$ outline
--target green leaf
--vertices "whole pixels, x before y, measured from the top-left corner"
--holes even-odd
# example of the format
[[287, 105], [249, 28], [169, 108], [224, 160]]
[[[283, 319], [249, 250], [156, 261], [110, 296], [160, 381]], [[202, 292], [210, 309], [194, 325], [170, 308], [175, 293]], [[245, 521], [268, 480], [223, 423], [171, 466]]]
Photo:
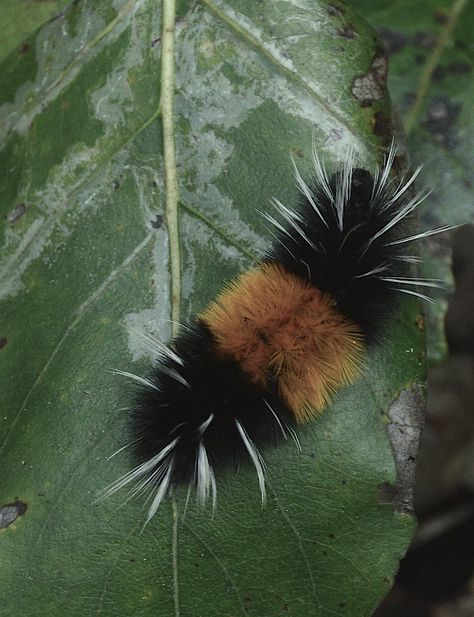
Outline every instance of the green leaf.
[[[2, 20], [2, 36], [0, 42], [0, 58], [1, 60], [13, 49], [17, 46], [32, 32], [68, 4], [71, 0], [44, 0], [32, 2], [31, 0], [15, 0], [15, 3], [10, 0], [0, 0], [0, 12]], [[25, 41], [21, 51], [25, 52], [28, 45]]]
[[[381, 33], [390, 56], [389, 88], [406, 130], [413, 166], [423, 164], [422, 180], [432, 191], [421, 210], [426, 227], [472, 222], [474, 218], [474, 107], [473, 59], [474, 55], [474, 12], [468, 0], [422, 0], [413, 4], [410, 0], [387, 4], [384, 0], [358, 0], [352, 3]], [[451, 281], [450, 236], [445, 234], [432, 238], [426, 245], [423, 253], [425, 274]], [[439, 362], [445, 357], [447, 350], [444, 332], [445, 299], [427, 310], [427, 332], [429, 357], [432, 362]]]
[[[388, 589], [414, 529], [410, 511], [410, 487], [418, 432], [424, 360], [418, 303], [408, 301], [379, 346], [369, 355], [364, 379], [343, 391], [321, 418], [299, 431], [302, 453], [289, 444], [265, 453], [269, 483], [268, 505], [261, 507], [255, 473], [248, 469], [218, 474], [218, 503], [215, 515], [190, 503], [184, 518], [185, 492], [167, 500], [145, 530], [143, 499], [126, 500], [127, 493], [93, 504], [99, 491], [130, 468], [124, 452], [107, 460], [123, 443], [125, 385], [106, 369], [116, 368], [141, 374], [151, 363], [133, 337], [133, 328], [149, 326], [165, 340], [171, 335], [170, 319], [180, 299], [183, 321], [207, 305], [225, 281], [249, 265], [271, 239], [258, 210], [268, 210], [271, 195], [293, 205], [297, 199], [290, 154], [305, 174], [311, 169], [311, 136], [330, 166], [345, 158], [351, 147], [362, 164], [375, 165], [391, 135], [391, 111], [383, 85], [385, 67], [377, 38], [368, 26], [343, 5], [311, 0], [256, 2], [252, 0], [179, 2], [176, 32], [176, 90], [174, 122], [179, 193], [179, 237], [168, 232], [163, 220], [167, 197], [163, 176], [175, 167], [173, 158], [163, 161], [163, 115], [160, 105], [161, 5], [151, 0], [82, 0], [71, 5], [62, 17], [43, 26], [24, 53], [14, 53], [2, 64], [0, 173], [2, 214], [0, 386], [4, 402], [1, 419], [2, 479], [0, 506], [1, 593], [5, 616], [105, 615], [274, 616], [369, 615]], [[169, 246], [181, 248], [181, 261], [170, 276]], [[179, 275], [181, 293], [170, 299]]]

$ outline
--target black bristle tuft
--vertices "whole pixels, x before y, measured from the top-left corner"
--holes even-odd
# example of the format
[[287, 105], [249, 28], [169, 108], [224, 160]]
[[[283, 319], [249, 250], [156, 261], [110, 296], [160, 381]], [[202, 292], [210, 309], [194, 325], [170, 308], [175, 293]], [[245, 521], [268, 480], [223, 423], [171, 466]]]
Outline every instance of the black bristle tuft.
[[[326, 181], [331, 195], [325, 191], [323, 183], [316, 183], [307, 187], [317, 211], [307, 197], [303, 198], [296, 212], [298, 228], [288, 226], [284, 234], [280, 231], [267, 259], [283, 264], [286, 269], [307, 280], [318, 289], [330, 293], [336, 302], [338, 309], [361, 327], [367, 343], [373, 342], [397, 304], [398, 293], [394, 285], [382, 279], [386, 277], [405, 277], [409, 271], [406, 263], [398, 259], [403, 250], [397, 245], [389, 245], [391, 241], [401, 238], [406, 230], [405, 219], [378, 237], [378, 233], [389, 224], [400, 209], [399, 202], [387, 206], [390, 197], [384, 189], [377, 195], [377, 182], [367, 170], [355, 168], [347, 178], [343, 169]], [[337, 207], [338, 193], [341, 195], [341, 211]], [[344, 194], [344, 182], [349, 182], [348, 191]]]
[[249, 453], [236, 426], [237, 419], [258, 448], [276, 444], [284, 439], [285, 429], [294, 425], [291, 413], [276, 395], [251, 382], [234, 359], [220, 357], [216, 354], [215, 343], [209, 329], [199, 321], [176, 338], [171, 349], [181, 361], [182, 365], [164, 356], [148, 377], [154, 387], [138, 387], [135, 398], [136, 403], [129, 418], [129, 428], [134, 457], [138, 464], [144, 463], [177, 438], [172, 454], [175, 461], [171, 475], [171, 482], [196, 482], [198, 471], [196, 465], [199, 443], [205, 448], [211, 466], [234, 465], [249, 461]]

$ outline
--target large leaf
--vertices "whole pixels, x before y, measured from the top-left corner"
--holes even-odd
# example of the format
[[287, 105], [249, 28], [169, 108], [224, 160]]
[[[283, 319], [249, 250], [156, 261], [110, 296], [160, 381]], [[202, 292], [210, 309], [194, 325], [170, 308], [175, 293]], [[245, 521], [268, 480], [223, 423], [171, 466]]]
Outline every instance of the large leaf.
[[[361, 163], [373, 166], [391, 135], [391, 113], [384, 88], [385, 64], [372, 29], [341, 5], [310, 0], [259, 2], [252, 0], [180, 2], [176, 32], [176, 103], [174, 120], [179, 184], [179, 236], [169, 234], [163, 222], [165, 200], [162, 122], [160, 103], [161, 4], [151, 0], [83, 0], [72, 5], [64, 15], [46, 25], [3, 64], [1, 169], [2, 218], [1, 307], [2, 475], [1, 592], [4, 615], [169, 615], [333, 615], [368, 616], [386, 592], [414, 528], [409, 512], [409, 488], [420, 395], [415, 384], [423, 379], [423, 343], [417, 302], [407, 302], [378, 348], [369, 355], [364, 379], [343, 392], [319, 420], [300, 431], [302, 453], [290, 445], [266, 452], [270, 502], [261, 508], [255, 474], [249, 469], [218, 474], [218, 506], [214, 515], [190, 504], [184, 519], [184, 495], [178, 492], [143, 531], [143, 502], [121, 496], [93, 505], [97, 492], [129, 468], [125, 454], [106, 460], [122, 443], [125, 386], [106, 370], [113, 367], [141, 373], [150, 362], [134, 339], [132, 329], [148, 324], [165, 340], [171, 335], [171, 289], [181, 275], [182, 320], [206, 305], [227, 279], [246, 267], [271, 239], [257, 210], [268, 210], [272, 194], [292, 205], [296, 199], [290, 153], [308, 174], [312, 134], [329, 165], [345, 158], [352, 147]], [[182, 249], [181, 270], [170, 276], [169, 247]]]

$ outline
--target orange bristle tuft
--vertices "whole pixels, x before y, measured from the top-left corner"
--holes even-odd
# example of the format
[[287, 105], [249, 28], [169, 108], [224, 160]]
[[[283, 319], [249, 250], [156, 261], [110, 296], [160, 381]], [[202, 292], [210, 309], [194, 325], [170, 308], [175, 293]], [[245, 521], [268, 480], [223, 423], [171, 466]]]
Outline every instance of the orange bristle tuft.
[[239, 363], [243, 371], [257, 384], [264, 386], [277, 382], [278, 393], [287, 403], [298, 423], [305, 423], [322, 411], [328, 404], [332, 395], [342, 386], [353, 383], [361, 374], [361, 357], [364, 350], [363, 338], [359, 327], [337, 311], [330, 295], [322, 292], [276, 263], [263, 263], [247, 272], [228, 285], [199, 317], [209, 328], [216, 340], [219, 353], [230, 356]]

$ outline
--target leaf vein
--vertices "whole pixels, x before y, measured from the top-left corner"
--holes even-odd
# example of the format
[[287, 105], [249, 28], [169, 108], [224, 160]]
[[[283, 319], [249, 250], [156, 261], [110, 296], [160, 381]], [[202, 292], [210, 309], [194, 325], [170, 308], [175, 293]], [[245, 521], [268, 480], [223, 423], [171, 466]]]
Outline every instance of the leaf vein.
[[172, 330], [175, 335], [180, 322], [181, 286], [181, 266], [178, 211], [179, 203], [179, 190], [177, 176], [174, 129], [175, 55], [175, 0], [163, 0], [162, 48], [161, 61], [161, 101], [162, 117], [165, 183], [165, 210], [168, 233], [171, 277], [171, 310]]
[[247, 616], [247, 611], [242, 598], [225, 565], [219, 558], [215, 553], [191, 527], [187, 523], [183, 521], [183, 525], [185, 525], [188, 530], [202, 545], [215, 561], [222, 571], [225, 577], [228, 581], [234, 592], [236, 596], [243, 614], [243, 615]]
[[280, 503], [275, 491], [272, 489], [274, 499], [278, 505], [281, 514], [295, 536], [299, 550], [302, 555], [310, 579], [313, 595], [318, 609], [320, 612], [322, 606], [316, 588], [316, 586], [311, 567], [301, 536], [283, 507]]

